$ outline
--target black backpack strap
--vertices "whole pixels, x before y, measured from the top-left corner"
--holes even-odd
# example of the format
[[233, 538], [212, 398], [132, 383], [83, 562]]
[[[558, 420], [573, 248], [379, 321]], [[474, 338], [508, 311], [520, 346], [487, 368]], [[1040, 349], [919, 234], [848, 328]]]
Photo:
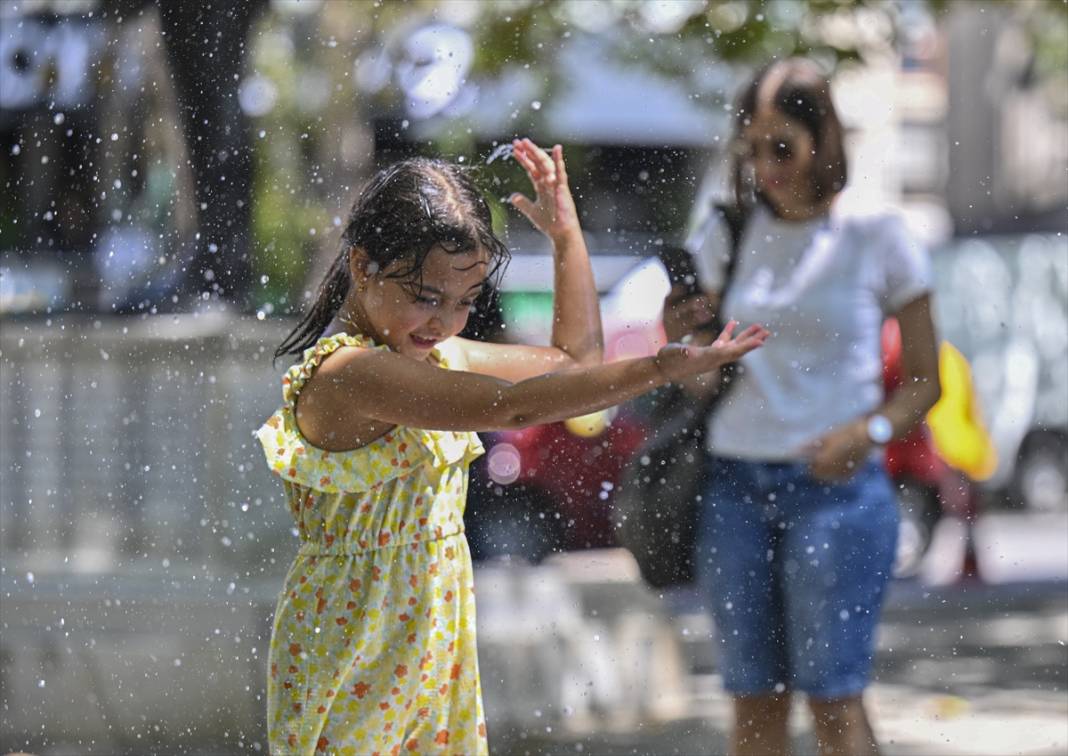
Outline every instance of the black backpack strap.
[[[732, 282], [737, 265], [741, 243], [749, 219], [750, 209], [734, 204], [726, 204], [716, 203], [713, 210], [719, 213], [727, 227], [730, 240], [727, 263], [724, 269], [723, 284], [719, 293], [720, 309], [725, 301], [728, 290]], [[720, 371], [721, 388], [711, 396], [704, 408], [705, 414], [711, 413], [722, 400], [734, 378], [738, 368], [737, 363], [728, 363]], [[717, 311], [716, 320], [717, 333], [724, 325]]]
[[728, 251], [728, 258], [724, 273], [724, 285], [720, 293], [721, 302], [733, 276], [739, 254], [739, 250], [748, 220], [749, 210], [736, 204], [716, 203], [713, 209], [719, 213], [727, 227], [730, 240], [730, 247]]

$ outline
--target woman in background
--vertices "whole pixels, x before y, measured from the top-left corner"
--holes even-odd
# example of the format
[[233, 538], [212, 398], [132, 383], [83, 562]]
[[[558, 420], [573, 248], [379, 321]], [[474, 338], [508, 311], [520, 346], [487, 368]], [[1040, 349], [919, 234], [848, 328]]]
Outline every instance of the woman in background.
[[[734, 211], [746, 220], [735, 245], [723, 213], [714, 213], [690, 241], [701, 284], [719, 318], [763, 322], [776, 337], [745, 357], [710, 418], [706, 437], [714, 459], [698, 537], [698, 571], [717, 624], [724, 683], [734, 699], [733, 754], [780, 754], [789, 752], [788, 717], [792, 693], [806, 693], [821, 754], [876, 754], [878, 750], [862, 697], [869, 680], [875, 631], [895, 552], [898, 518], [896, 499], [881, 460], [881, 447], [918, 424], [939, 396], [936, 339], [930, 311], [931, 272], [928, 257], [893, 216], [846, 220], [834, 212], [834, 201], [845, 185], [847, 172], [842, 133], [827, 79], [810, 60], [790, 59], [769, 64], [743, 89], [736, 115], [733, 145]], [[905, 385], [887, 401], [882, 388], [880, 334], [883, 320], [893, 315], [900, 321]]]

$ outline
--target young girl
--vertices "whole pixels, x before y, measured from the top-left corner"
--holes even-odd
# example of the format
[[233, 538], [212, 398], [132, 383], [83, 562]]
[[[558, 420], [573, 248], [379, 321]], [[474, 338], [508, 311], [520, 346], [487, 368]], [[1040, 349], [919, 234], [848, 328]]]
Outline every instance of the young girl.
[[734, 338], [731, 325], [708, 347], [667, 346], [655, 357], [602, 365], [602, 338], [596, 292], [559, 145], [548, 155], [527, 139], [513, 143], [514, 155], [535, 186], [535, 200], [514, 194], [510, 202], [552, 241], [555, 277], [553, 334], [551, 347], [493, 345], [458, 339], [474, 302], [508, 254], [491, 229], [490, 210], [466, 173], [452, 164], [419, 158], [402, 161], [376, 174], [355, 204], [342, 237], [342, 248], [310, 311], [276, 352], [302, 355], [282, 380], [284, 404], [258, 432], [270, 466], [282, 479], [302, 543], [277, 604], [269, 657], [268, 712], [270, 749], [276, 753], [485, 753], [487, 748], [477, 664], [472, 569], [462, 521], [469, 463], [483, 451], [473, 431], [514, 428], [559, 420], [612, 406], [674, 379], [711, 371], [763, 344], [767, 331], [753, 325]]
[[[732, 318], [753, 319], [773, 327], [777, 337], [767, 348], [747, 356], [710, 419], [706, 436], [715, 459], [703, 513], [698, 561], [718, 629], [724, 685], [735, 697], [734, 754], [788, 753], [787, 721], [792, 692], [806, 693], [821, 754], [873, 754], [878, 751], [862, 700], [871, 666], [875, 630], [895, 551], [898, 506], [882, 463], [881, 445], [907, 434], [939, 397], [938, 366], [930, 307], [931, 274], [928, 257], [893, 216], [845, 219], [831, 209], [847, 178], [843, 138], [827, 80], [809, 60], [791, 59], [768, 65], [744, 90], [737, 110], [734, 169], [737, 210], [749, 218], [736, 246], [724, 215], [716, 212], [692, 242], [700, 279], [712, 306]], [[880, 333], [883, 320], [896, 315], [902, 333], [902, 362], [909, 380], [889, 398], [883, 395]], [[736, 261], [729, 282], [726, 273], [731, 254]]]

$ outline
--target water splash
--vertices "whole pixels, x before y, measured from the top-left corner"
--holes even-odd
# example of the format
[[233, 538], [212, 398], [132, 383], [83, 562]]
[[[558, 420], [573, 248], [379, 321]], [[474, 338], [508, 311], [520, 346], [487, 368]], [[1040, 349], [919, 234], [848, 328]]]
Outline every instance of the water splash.
[[513, 154], [513, 148], [511, 142], [506, 142], [501, 144], [491, 152], [489, 156], [485, 159], [485, 164], [488, 165], [499, 159], [505, 160], [511, 158]]

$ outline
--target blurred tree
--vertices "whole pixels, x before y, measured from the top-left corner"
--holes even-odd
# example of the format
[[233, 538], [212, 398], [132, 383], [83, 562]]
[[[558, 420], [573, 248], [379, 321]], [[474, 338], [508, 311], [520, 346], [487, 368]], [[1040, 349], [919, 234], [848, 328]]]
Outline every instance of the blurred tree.
[[[186, 299], [210, 290], [241, 302], [262, 305], [295, 304], [335, 252], [333, 226], [343, 220], [355, 190], [374, 165], [375, 137], [371, 120], [386, 114], [398, 115], [379, 137], [408, 128], [402, 116], [407, 105], [400, 79], [426, 61], [411, 60], [405, 47], [413, 31], [432, 24], [463, 29], [470, 34], [474, 56], [462, 83], [487, 86], [508, 76], [524, 77], [530, 101], [566, 88], [570, 74], [558, 65], [563, 49], [579, 37], [595, 38], [613, 66], [650, 69], [684, 83], [694, 102], [712, 110], [722, 106], [741, 70], [778, 55], [806, 54], [834, 67], [841, 62], [891, 54], [900, 27], [902, 2], [891, 0], [756, 0], [651, 2], [647, 0], [434, 0], [345, 2], [325, 0], [273, 0], [258, 26], [255, 19], [268, 0], [189, 2], [165, 0], [159, 7], [192, 167], [201, 235], [177, 255]], [[1021, 10], [1032, 14], [1044, 71], [1064, 57], [1061, 26], [1042, 19], [1065, 19], [1065, 3], [1022, 2]], [[451, 127], [404, 138], [453, 155], [472, 152], [478, 136], [475, 124], [450, 114]], [[276, 90], [276, 105], [250, 117], [262, 139], [250, 139], [249, 120], [237, 97], [247, 66]], [[524, 108], [508, 121], [513, 133], [548, 133], [547, 109]], [[148, 0], [103, 0], [114, 11], [128, 15], [144, 9]], [[952, 11], [949, 0], [920, 0], [935, 16]], [[260, 285], [250, 290], [254, 274]]]
[[186, 144], [198, 230], [192, 237], [179, 238], [165, 271], [153, 271], [153, 284], [141, 294], [158, 307], [176, 305], [182, 309], [208, 296], [243, 305], [251, 280], [249, 237], [251, 205], [252, 157], [248, 121], [236, 96], [246, 57], [247, 36], [256, 16], [266, 5], [268, 0], [208, 0], [204, 2], [165, 0], [157, 5], [146, 0], [103, 0], [103, 14], [119, 21], [137, 18], [156, 7]]

